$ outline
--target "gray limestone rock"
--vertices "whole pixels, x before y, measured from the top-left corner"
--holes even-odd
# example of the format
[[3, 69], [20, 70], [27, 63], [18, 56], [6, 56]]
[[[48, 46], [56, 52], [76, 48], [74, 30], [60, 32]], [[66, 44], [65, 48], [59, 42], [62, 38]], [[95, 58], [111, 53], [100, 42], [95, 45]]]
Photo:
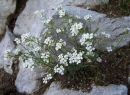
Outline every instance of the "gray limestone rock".
[[7, 17], [15, 11], [16, 4], [16, 0], [0, 0], [0, 36], [5, 33], [6, 29], [5, 31], [6, 28], [6, 25]]
[[50, 86], [48, 90], [46, 90], [46, 92], [42, 95], [128, 95], [128, 90], [126, 86], [122, 85], [112, 85], [112, 84], [108, 86], [96, 86], [98, 87], [94, 86], [93, 86], [92, 92], [91, 90], [90, 93], [78, 91], [75, 91], [66, 89], [62, 89], [60, 88], [60, 84], [59, 83], [55, 83], [53, 82]]
[[12, 64], [12, 59], [10, 59], [4, 60], [4, 55], [6, 50], [10, 49], [11, 50], [15, 48], [15, 46], [13, 42], [14, 38], [13, 34], [7, 29], [5, 36], [0, 43], [0, 51], [1, 49], [0, 56], [0, 68], [4, 68], [6, 72], [10, 73], [11, 75], [13, 73], [12, 68], [11, 69], [13, 62]]
[[[99, 29], [97, 33], [100, 34], [102, 33], [100, 32], [106, 32], [104, 33], [110, 34], [110, 38], [105, 42], [104, 42], [99, 46], [101, 47], [95, 47], [97, 48], [106, 49], [107, 46], [121, 47], [128, 44], [130, 41], [130, 16], [119, 18], [107, 18], [105, 14], [103, 14], [92, 11], [77, 7], [71, 6], [64, 6], [64, 8], [68, 14], [73, 15], [75, 15], [81, 17], [81, 19], [84, 19], [84, 16], [90, 14], [92, 16], [91, 25], [91, 29], [94, 30], [97, 28], [99, 28]], [[54, 21], [58, 21], [58, 19], [59, 18], [56, 18], [57, 20]], [[100, 41], [102, 41], [102, 38], [100, 38]], [[56, 13], [55, 15], [57, 15]], [[88, 25], [87, 23], [86, 25]]]
[[14, 29], [14, 34], [16, 35], [20, 35], [24, 33], [30, 32], [33, 36], [34, 35], [40, 36], [41, 32], [42, 32], [44, 27], [43, 28], [43, 23], [42, 23], [40, 18], [38, 18], [36, 14], [34, 14], [35, 11], [40, 10], [44, 10], [44, 11], [47, 16], [47, 17], [51, 17], [55, 14], [56, 10], [52, 10], [56, 8], [56, 6], [57, 6], [64, 0], [46, 0], [48, 1], [44, 0], [28, 0], [26, 4], [26, 7], [25, 8], [20, 15], [17, 20], [15, 24], [16, 24], [15, 28]]
[[22, 64], [24, 63], [21, 62], [19, 66], [19, 70], [20, 69], [17, 76], [15, 83], [16, 87], [17, 87], [17, 91], [23, 93], [21, 92], [31, 93], [35, 90], [39, 88], [39, 86], [41, 83], [42, 78], [46, 73], [45, 74], [45, 69], [35, 68], [34, 71], [29, 70], [31, 69], [25, 68], [24, 68]]

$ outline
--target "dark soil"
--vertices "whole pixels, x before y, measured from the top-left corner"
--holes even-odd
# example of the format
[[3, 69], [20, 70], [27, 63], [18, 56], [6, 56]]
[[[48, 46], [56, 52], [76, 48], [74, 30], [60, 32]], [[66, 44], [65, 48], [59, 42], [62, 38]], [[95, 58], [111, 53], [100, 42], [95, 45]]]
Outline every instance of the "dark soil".
[[[92, 78], [94, 79], [87, 79], [83, 76], [82, 75], [83, 82], [75, 80], [69, 80], [69, 82], [66, 76], [68, 75], [62, 76], [56, 74], [54, 78], [55, 79], [58, 81], [61, 81], [63, 89], [64, 88], [72, 88], [76, 90], [79, 90], [81, 87], [83, 91], [89, 91], [91, 90], [91, 86], [89, 86], [93, 83], [97, 85], [119, 84], [123, 84], [127, 86], [129, 89], [130, 90], [130, 86], [128, 83], [128, 74], [130, 77], [130, 45], [126, 46], [125, 46], [110, 53], [101, 53], [100, 55], [103, 60], [103, 62], [102, 63], [98, 63], [99, 65], [99, 67], [95, 69], [93, 73], [91, 71], [92, 76], [96, 76]], [[106, 14], [108, 18], [109, 17], [118, 17], [129, 16], [130, 14], [130, 0], [110, 0], [108, 4], [103, 4], [96, 6], [92, 9], [91, 10], [97, 11], [97, 12]], [[25, 94], [20, 94], [18, 93], [14, 84], [18, 71], [17, 66], [14, 66], [14, 73], [11, 75], [7, 73], [2, 69], [0, 69], [0, 95], [27, 95]], [[26, 5], [27, 0], [17, 0], [17, 4], [15, 12], [8, 17], [8, 18], [7, 24], [9, 28], [13, 33], [13, 31], [17, 18], [22, 11]], [[41, 95], [38, 93], [43, 93], [45, 90], [53, 80], [52, 80], [46, 85], [41, 85], [41, 88], [35, 92], [36, 94], [34, 95]], [[82, 78], [81, 77], [79, 73], [77, 73], [77, 77], [80, 78]], [[98, 76], [95, 74], [98, 74], [99, 77], [95, 77]], [[129, 95], [130, 95], [130, 91], [129, 93]], [[82, 7], [84, 6], [79, 6]]]
[[130, 16], [130, 0], [109, 0], [109, 3], [108, 4], [104, 4], [98, 5], [91, 9], [92, 10], [96, 11], [97, 12], [106, 14], [108, 18], [109, 17], [112, 18], [113, 17], [118, 18], [116, 17]]
[[16, 0], [16, 8], [13, 14], [10, 14], [7, 19], [7, 23], [5, 24], [7, 24], [9, 29], [13, 32], [13, 30], [15, 26], [15, 21], [16, 23], [17, 18], [23, 10], [25, 8], [26, 4], [26, 2], [29, 0]]
[[28, 94], [22, 93], [18, 93], [14, 83], [15, 83], [16, 78], [18, 71], [18, 63], [16, 66], [16, 62], [15, 65], [14, 63], [12, 67], [13, 69], [13, 74], [6, 73], [4, 70], [5, 69], [0, 69], [0, 95], [26, 95]]

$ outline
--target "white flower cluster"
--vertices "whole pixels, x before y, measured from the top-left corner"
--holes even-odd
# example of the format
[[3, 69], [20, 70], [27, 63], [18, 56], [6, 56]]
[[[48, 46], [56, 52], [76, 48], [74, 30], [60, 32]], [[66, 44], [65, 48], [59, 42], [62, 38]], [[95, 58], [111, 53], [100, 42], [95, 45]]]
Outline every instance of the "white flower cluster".
[[78, 53], [76, 49], [72, 49], [72, 52], [74, 53], [67, 53], [69, 58], [69, 62], [70, 64], [75, 63], [78, 65], [80, 62], [81, 64], [81, 60], [82, 62], [84, 52], [83, 51]]
[[4, 60], [8, 60], [6, 59], [10, 58], [10, 54], [11, 50], [9, 49], [5, 51], [4, 56]]
[[90, 52], [91, 52], [95, 49], [92, 45], [91, 39], [93, 39], [94, 35], [93, 33], [85, 33], [87, 34], [83, 34], [81, 37], [80, 42], [81, 45], [85, 45], [87, 50]]
[[31, 38], [30, 32], [28, 33], [24, 33], [26, 34], [21, 35], [21, 41], [24, 42]]
[[72, 36], [78, 36], [76, 35], [80, 32], [78, 31], [83, 28], [83, 23], [79, 22], [80, 23], [74, 23], [71, 27], [70, 29], [71, 31]]
[[62, 63], [64, 66], [68, 66], [68, 61], [67, 63], [68, 57], [68, 55], [66, 55], [60, 54], [58, 57], [58, 59], [61, 65]]
[[52, 17], [47, 18], [49, 19], [45, 19], [41, 22], [45, 25], [49, 24], [52, 20]]
[[88, 40], [91, 40], [94, 36], [94, 34], [92, 33], [86, 33], [85, 35], [84, 33], [80, 39], [81, 46], [82, 45], [87, 45], [88, 43], [87, 39]]
[[43, 58], [43, 61], [47, 63], [49, 63], [50, 53], [48, 52], [44, 53], [41, 53], [41, 58]]
[[81, 60], [82, 62], [84, 52], [83, 51], [78, 53], [76, 49], [73, 48], [71, 51], [73, 52], [69, 53], [71, 52], [67, 52], [67, 54], [63, 55], [64, 54], [60, 54], [58, 57], [58, 59], [61, 65], [62, 63], [64, 66], [68, 66], [68, 62], [69, 64], [76, 63], [78, 65], [80, 62], [81, 64]]
[[42, 49], [40, 48], [42, 47], [38, 46], [34, 48], [33, 51], [36, 52], [40, 51]]
[[57, 10], [59, 11], [59, 16], [60, 18], [64, 16], [65, 16], [65, 10], [63, 10], [62, 5], [58, 5], [60, 6], [57, 6]]
[[57, 33], [61, 33], [61, 29], [58, 29], [57, 27], [56, 31]]
[[32, 58], [27, 58], [29, 59], [25, 60], [24, 64], [23, 62], [23, 67], [26, 68], [32, 69], [30, 70], [33, 71], [34, 67], [34, 62]]
[[18, 48], [14, 50], [13, 52], [16, 56], [20, 51], [20, 48], [19, 50]]
[[89, 14], [84, 17], [85, 20], [89, 20], [93, 17]]
[[53, 75], [49, 74], [44, 78], [43, 79], [43, 83], [45, 83], [45, 85], [48, 81], [48, 80], [52, 79], [52, 76]]
[[20, 44], [21, 42], [19, 38], [15, 38], [15, 40], [13, 40], [17, 43], [15, 44]]
[[95, 60], [97, 60], [97, 62], [101, 63], [102, 61], [103, 60], [99, 57]]
[[112, 47], [110, 45], [108, 48], [107, 46], [107, 51], [110, 52], [112, 51]]
[[61, 39], [60, 39], [58, 43], [56, 43], [55, 51], [56, 50], [57, 51], [63, 47], [61, 46], [65, 46], [66, 44], [66, 42]]
[[34, 13], [38, 16], [42, 18], [44, 17], [44, 10], [39, 10], [41, 11], [35, 11]]
[[110, 38], [110, 34], [106, 34], [105, 32], [101, 32], [101, 35], [106, 36], [104, 37]]
[[64, 67], [62, 65], [58, 66], [58, 63], [54, 68], [54, 72], [57, 73], [61, 74], [62, 76], [64, 73]]
[[49, 46], [54, 46], [54, 40], [52, 40], [52, 35], [51, 37], [47, 37], [44, 41], [45, 44]]

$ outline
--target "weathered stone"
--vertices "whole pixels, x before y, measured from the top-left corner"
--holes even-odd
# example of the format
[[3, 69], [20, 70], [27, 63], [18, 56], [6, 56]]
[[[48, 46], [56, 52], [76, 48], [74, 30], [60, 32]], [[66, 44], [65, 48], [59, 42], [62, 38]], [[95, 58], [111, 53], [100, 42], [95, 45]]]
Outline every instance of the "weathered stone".
[[54, 83], [54, 82], [50, 85], [49, 89], [42, 95], [128, 95], [128, 90], [126, 86], [122, 85], [116, 85], [102, 86], [96, 86], [98, 87], [94, 86], [93, 87], [92, 91], [90, 91], [90, 93], [78, 91], [75, 91], [66, 89], [62, 89], [60, 88], [60, 84], [58, 83]]
[[44, 10], [44, 11], [48, 18], [49, 17], [50, 17], [55, 14], [56, 10], [52, 10], [56, 8], [56, 6], [57, 6], [64, 0], [46, 0], [48, 1], [44, 0], [30, 0], [28, 1], [27, 1], [25, 9], [23, 11], [18, 18], [16, 22], [16, 25], [14, 29], [14, 34], [16, 35], [20, 35], [24, 33], [30, 32], [33, 35], [41, 36], [40, 35], [43, 30], [43, 28], [44, 28], [40, 18], [38, 18], [36, 14], [34, 14], [35, 11], [40, 10]]
[[13, 72], [11, 66], [12, 68], [12, 60], [11, 59], [9, 60], [4, 60], [4, 57], [5, 51], [9, 49], [12, 50], [15, 46], [13, 42], [14, 38], [13, 34], [7, 29], [5, 36], [1, 42], [0, 43], [0, 51], [1, 49], [0, 54], [0, 68], [4, 68], [6, 72], [10, 73], [11, 75]]
[[20, 92], [23, 93], [21, 92], [31, 93], [35, 90], [38, 89], [38, 88], [41, 83], [41, 76], [42, 78], [45, 74], [45, 69], [35, 68], [34, 71], [31, 71], [31, 70], [27, 68], [23, 68], [23, 66], [22, 61], [19, 66], [19, 70], [20, 69], [17, 76], [15, 83], [15, 84], [19, 93]]
[[72, 15], [76, 15], [80, 17], [82, 18], [80, 19], [84, 19], [84, 16], [90, 14], [92, 15], [92, 19], [91, 24], [92, 22], [91, 29], [94, 30], [97, 28], [99, 28], [98, 33], [104, 32], [110, 34], [111, 36], [107, 41], [107, 42], [102, 44], [100, 47], [100, 48], [104, 49], [108, 46], [112, 46], [112, 45], [116, 47], [121, 47], [128, 44], [129, 41], [130, 43], [130, 37], [129, 39], [130, 33], [130, 16], [119, 18], [107, 18], [105, 14], [103, 14], [92, 11], [77, 7], [71, 6], [65, 6], [64, 8], [68, 14]]
[[6, 29], [5, 31], [6, 25], [7, 17], [12, 13], [14, 12], [16, 5], [16, 0], [0, 0], [0, 37], [4, 32], [5, 34]]

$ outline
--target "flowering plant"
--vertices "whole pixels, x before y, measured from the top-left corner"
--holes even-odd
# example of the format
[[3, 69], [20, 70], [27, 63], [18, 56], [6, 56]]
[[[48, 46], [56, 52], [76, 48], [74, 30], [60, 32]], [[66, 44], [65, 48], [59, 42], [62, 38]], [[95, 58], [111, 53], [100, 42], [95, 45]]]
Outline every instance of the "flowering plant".
[[[110, 37], [110, 34], [105, 34], [107, 33], [103, 32], [99, 34], [97, 33], [98, 29], [94, 31], [91, 30], [91, 26], [88, 26], [83, 23], [81, 19], [77, 16], [68, 15], [62, 7], [61, 5], [57, 7], [57, 9], [59, 14], [60, 24], [56, 23], [53, 18], [48, 18], [44, 15], [44, 11], [43, 10], [34, 12], [42, 19], [42, 23], [44, 24], [45, 28], [43, 32], [43, 36], [41, 38], [33, 36], [32, 37], [30, 33], [28, 33], [21, 35], [21, 38], [15, 38], [15, 40], [16, 44], [21, 46], [21, 47], [14, 50], [10, 50], [6, 51], [5, 56], [5, 58], [11, 58], [9, 57], [19, 58], [20, 61], [23, 61], [23, 66], [32, 70], [36, 67], [40, 67], [40, 68], [44, 67], [48, 67], [48, 72], [47, 76], [43, 78], [43, 83], [47, 83], [50, 79], [52, 79], [55, 73], [57, 73], [63, 75], [67, 73], [74, 78], [76, 72], [81, 70], [82, 68], [85, 69], [91, 65], [97, 65], [97, 63], [102, 61], [102, 60], [99, 55], [99, 51], [94, 47], [98, 45], [99, 40], [98, 39], [99, 36], [103, 36], [105, 39]], [[84, 17], [85, 21], [86, 22], [91, 23], [92, 16], [89, 14]], [[111, 46], [110, 46], [106, 48], [110, 53], [112, 50]]]

